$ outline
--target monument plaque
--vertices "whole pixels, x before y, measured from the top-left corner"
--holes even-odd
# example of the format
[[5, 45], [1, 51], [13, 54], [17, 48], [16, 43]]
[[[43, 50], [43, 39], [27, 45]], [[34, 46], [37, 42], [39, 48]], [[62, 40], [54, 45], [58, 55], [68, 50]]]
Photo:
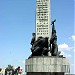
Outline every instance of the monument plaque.
[[[32, 37], [31, 44], [32, 45], [31, 50], [32, 54], [27, 58], [29, 59], [26, 59], [25, 64], [25, 71], [27, 74], [28, 75], [65, 75], [63, 74], [68, 73], [70, 72], [70, 68], [69, 61], [66, 57], [62, 57], [64, 56], [59, 54], [62, 52], [59, 51], [57, 43], [57, 37], [56, 33], [55, 24], [53, 24], [57, 21], [56, 20], [52, 21], [50, 25], [50, 0], [36, 0], [36, 29], [35, 33], [32, 33]], [[51, 55], [48, 54], [50, 53]], [[52, 30], [51, 28], [52, 26]]]
[[37, 39], [37, 38], [41, 36], [44, 37], [48, 37], [50, 40], [50, 0], [36, 0], [36, 41]]

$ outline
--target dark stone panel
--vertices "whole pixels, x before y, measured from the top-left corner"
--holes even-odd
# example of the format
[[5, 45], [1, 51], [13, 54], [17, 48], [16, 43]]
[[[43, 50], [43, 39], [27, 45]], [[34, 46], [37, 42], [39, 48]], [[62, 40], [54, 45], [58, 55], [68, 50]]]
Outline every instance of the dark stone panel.
[[64, 75], [64, 72], [29, 72], [25, 75]]

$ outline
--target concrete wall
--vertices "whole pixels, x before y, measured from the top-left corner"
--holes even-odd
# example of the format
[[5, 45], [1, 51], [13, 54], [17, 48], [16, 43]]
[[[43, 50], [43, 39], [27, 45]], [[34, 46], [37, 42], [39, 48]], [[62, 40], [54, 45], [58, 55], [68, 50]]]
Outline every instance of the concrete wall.
[[64, 72], [69, 73], [70, 71], [70, 67], [69, 60], [65, 58], [61, 57], [52, 57], [46, 56], [48, 57], [43, 56], [45, 57], [34, 57], [26, 60], [25, 68], [26, 72]]
[[75, 75], [75, 74], [64, 74], [67, 75]]

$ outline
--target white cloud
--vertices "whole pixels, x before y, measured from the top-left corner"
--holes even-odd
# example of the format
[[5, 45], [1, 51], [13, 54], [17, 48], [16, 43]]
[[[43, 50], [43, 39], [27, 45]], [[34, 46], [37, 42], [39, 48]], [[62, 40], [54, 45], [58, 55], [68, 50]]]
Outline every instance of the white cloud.
[[75, 53], [75, 48], [74, 51]]
[[70, 72], [71, 74], [75, 74], [75, 64], [70, 63]]
[[72, 56], [71, 54], [67, 54], [66, 57], [68, 58]]
[[25, 60], [21, 62], [23, 63], [24, 64], [25, 64]]
[[71, 49], [68, 45], [64, 43], [65, 44], [62, 44], [58, 45], [58, 49], [61, 51], [62, 50], [70, 50]]
[[72, 55], [65, 52], [66, 49], [68, 51], [73, 48], [68, 46], [70, 45], [63, 43], [65, 44], [62, 44], [58, 45], [58, 50], [61, 51], [61, 55], [63, 55], [65, 57], [70, 58]]
[[75, 35], [73, 35], [71, 36], [72, 40], [74, 40], [75, 42]]
[[74, 64], [69, 64], [72, 66], [74, 66]]
[[65, 55], [65, 52], [63, 51], [61, 51], [61, 55]]
[[62, 50], [60, 55], [64, 55], [62, 56], [69, 58], [73, 56], [70, 54], [68, 54], [63, 51]]

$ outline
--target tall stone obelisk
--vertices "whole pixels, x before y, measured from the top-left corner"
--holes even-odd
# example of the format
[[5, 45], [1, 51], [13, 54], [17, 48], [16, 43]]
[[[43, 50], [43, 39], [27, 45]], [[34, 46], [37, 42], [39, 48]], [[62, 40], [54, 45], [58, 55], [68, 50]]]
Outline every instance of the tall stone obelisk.
[[36, 41], [37, 39], [37, 38], [42, 36], [43, 37], [48, 37], [50, 40], [50, 0], [36, 0]]

